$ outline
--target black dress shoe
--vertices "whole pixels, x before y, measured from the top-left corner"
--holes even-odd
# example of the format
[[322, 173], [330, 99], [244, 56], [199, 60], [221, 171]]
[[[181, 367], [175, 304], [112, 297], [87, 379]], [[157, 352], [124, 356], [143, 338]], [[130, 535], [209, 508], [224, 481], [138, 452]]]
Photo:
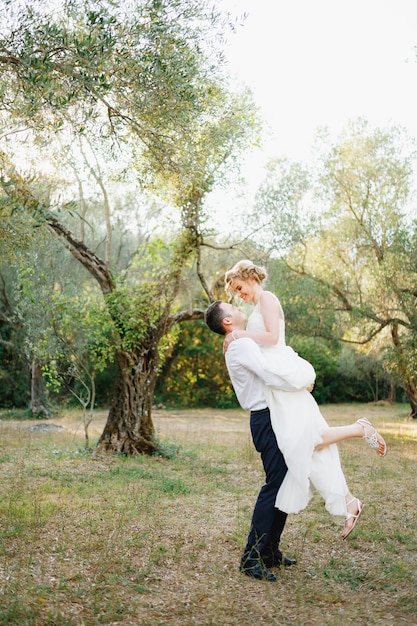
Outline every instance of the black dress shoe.
[[246, 560], [242, 560], [240, 567], [240, 571], [246, 575], [252, 578], [259, 580], [265, 580], [271, 582], [275, 582], [276, 578], [274, 574], [266, 567], [262, 561], [253, 559], [248, 559]]
[[275, 567], [280, 567], [282, 564], [286, 567], [298, 564], [297, 563], [297, 559], [288, 557], [283, 557], [281, 554], [280, 556], [266, 557], [263, 558], [265, 566], [268, 568]]

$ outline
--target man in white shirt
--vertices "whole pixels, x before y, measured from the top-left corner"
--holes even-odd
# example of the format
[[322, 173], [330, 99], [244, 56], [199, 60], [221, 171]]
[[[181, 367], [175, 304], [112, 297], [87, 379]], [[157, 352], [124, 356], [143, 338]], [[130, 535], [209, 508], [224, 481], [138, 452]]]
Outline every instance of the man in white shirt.
[[[295, 564], [296, 560], [283, 557], [279, 549], [280, 538], [288, 515], [275, 507], [276, 496], [287, 472], [287, 468], [271, 425], [270, 416], [263, 391], [264, 385], [290, 391], [306, 388], [311, 382], [311, 372], [293, 371], [287, 377], [288, 371], [283, 373], [286, 379], [267, 371], [264, 358], [258, 345], [251, 338], [243, 337], [229, 344], [225, 357], [226, 364], [233, 387], [240, 405], [246, 410], [250, 411], [250, 425], [253, 442], [261, 456], [267, 480], [260, 490], [253, 513], [250, 531], [239, 569], [251, 578], [276, 581], [276, 577], [268, 568], [274, 566]], [[214, 332], [223, 335], [245, 328], [246, 319], [240, 309], [226, 302], [216, 301], [209, 306], [205, 313], [205, 320], [209, 328]], [[286, 381], [290, 379], [291, 384]]]

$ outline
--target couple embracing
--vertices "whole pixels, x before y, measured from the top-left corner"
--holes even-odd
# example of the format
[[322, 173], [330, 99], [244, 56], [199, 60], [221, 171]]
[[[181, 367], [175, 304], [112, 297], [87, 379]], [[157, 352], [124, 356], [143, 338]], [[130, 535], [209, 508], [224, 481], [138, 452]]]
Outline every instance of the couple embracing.
[[345, 520], [342, 538], [347, 538], [354, 528], [365, 505], [349, 491], [341, 466], [336, 443], [349, 438], [362, 438], [381, 456], [385, 456], [387, 449], [385, 441], [368, 420], [364, 418], [346, 426], [329, 427], [311, 393], [315, 378], [314, 368], [285, 344], [285, 317], [278, 298], [262, 287], [267, 275], [265, 269], [243, 259], [226, 273], [226, 291], [255, 306], [247, 322], [240, 309], [227, 302], [216, 301], [207, 308], [204, 319], [211, 330], [225, 336], [224, 345], [225, 359], [230, 378], [240, 405], [250, 412], [250, 428], [255, 449], [260, 453], [266, 477], [265, 483], [260, 490], [253, 513], [250, 531], [240, 566], [241, 571], [252, 578], [273, 581], [277, 579], [269, 568], [295, 564], [296, 560], [282, 556], [279, 546], [281, 536], [288, 514], [298, 512], [306, 507], [315, 488], [323, 498], [326, 508], [332, 515], [343, 515]]

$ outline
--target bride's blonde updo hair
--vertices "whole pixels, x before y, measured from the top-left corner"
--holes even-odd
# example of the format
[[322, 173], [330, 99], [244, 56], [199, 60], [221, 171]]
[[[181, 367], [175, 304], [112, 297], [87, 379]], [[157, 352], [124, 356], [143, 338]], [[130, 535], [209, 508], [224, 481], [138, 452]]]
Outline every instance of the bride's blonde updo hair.
[[255, 265], [251, 260], [241, 260], [235, 264], [232, 268], [225, 273], [225, 289], [228, 294], [234, 293], [231, 287], [232, 280], [236, 279], [246, 281], [251, 278], [262, 284], [267, 278], [267, 274], [265, 268]]

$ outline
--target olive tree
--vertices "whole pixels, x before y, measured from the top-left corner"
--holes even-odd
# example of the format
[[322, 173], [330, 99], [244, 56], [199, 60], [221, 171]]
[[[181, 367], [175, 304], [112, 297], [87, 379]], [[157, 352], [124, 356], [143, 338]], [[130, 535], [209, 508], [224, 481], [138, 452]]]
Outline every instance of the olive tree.
[[[275, 251], [287, 268], [286, 292], [293, 290], [293, 303], [298, 302], [296, 324], [312, 334], [342, 341], [377, 354], [386, 371], [402, 385], [410, 403], [412, 416], [417, 418], [417, 367], [416, 352], [417, 330], [416, 304], [417, 248], [417, 223], [414, 217], [413, 180], [414, 146], [403, 130], [396, 127], [374, 129], [363, 119], [350, 125], [337, 141], [321, 146], [319, 170], [299, 198], [299, 190], [304, 188], [305, 178], [298, 175], [296, 169], [275, 168], [258, 199], [258, 211], [269, 214], [270, 201], [274, 198], [275, 226], [269, 236], [290, 245]], [[280, 206], [281, 189], [290, 189]]]
[[[219, 26], [224, 26], [212, 8], [197, 0], [139, 0], [124, 9], [107, 0], [84, 2], [70, 0], [50, 16], [42, 12], [42, 3], [34, 3], [15, 20], [2, 24], [0, 44], [0, 111], [17, 133], [24, 132], [34, 146], [45, 146], [58, 137], [67, 146], [69, 137], [84, 136], [113, 143], [114, 150], [128, 154], [128, 167], [135, 170], [141, 188], [165, 194], [165, 198], [178, 213], [178, 220], [169, 240], [140, 248], [123, 271], [114, 272], [109, 252], [103, 259], [89, 245], [88, 239], [76, 235], [66, 224], [67, 210], [74, 211], [75, 199], [63, 202], [61, 195], [42, 194], [3, 146], [0, 155], [2, 202], [12, 212], [26, 212], [34, 216], [40, 227], [59, 239], [78, 262], [87, 269], [100, 289], [116, 335], [115, 356], [119, 373], [107, 422], [99, 442], [100, 449], [127, 453], [154, 452], [156, 444], [151, 414], [153, 393], [159, 364], [161, 342], [173, 326], [186, 320], [202, 317], [202, 309], [192, 307], [182, 310], [177, 305], [183, 270], [194, 263], [203, 285], [199, 300], [207, 289], [201, 265], [201, 250], [204, 240], [204, 200], [236, 152], [243, 147], [254, 127], [253, 109], [249, 96], [229, 94], [221, 69], [221, 56], [213, 57]], [[107, 241], [111, 233], [111, 223], [107, 220]]]

